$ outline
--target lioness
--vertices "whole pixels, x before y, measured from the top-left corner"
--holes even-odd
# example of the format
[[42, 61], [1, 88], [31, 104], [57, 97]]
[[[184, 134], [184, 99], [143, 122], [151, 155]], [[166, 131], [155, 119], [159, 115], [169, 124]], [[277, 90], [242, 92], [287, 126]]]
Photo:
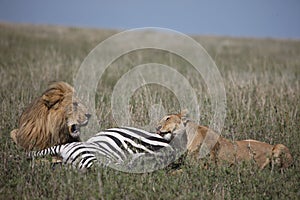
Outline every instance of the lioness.
[[286, 168], [291, 165], [293, 159], [288, 148], [282, 144], [271, 145], [260, 141], [252, 140], [231, 141], [221, 136], [204, 126], [200, 126], [193, 122], [186, 119], [187, 110], [180, 113], [166, 116], [159, 122], [157, 129], [157, 133], [168, 140], [172, 140], [176, 134], [177, 130], [186, 129], [187, 146], [188, 154], [199, 157], [201, 145], [205, 144], [210, 154], [210, 158], [218, 164], [223, 163], [224, 161], [232, 164], [244, 161], [254, 161], [260, 169], [264, 169], [267, 165], [272, 164], [272, 169], [275, 164], [281, 169]]
[[80, 127], [87, 125], [90, 115], [87, 110], [87, 109], [74, 95], [74, 89], [68, 84], [64, 82], [53, 82], [42, 95], [34, 100], [24, 111], [21, 115], [19, 122], [19, 129], [14, 129], [10, 134], [14, 142], [26, 150], [41, 150], [52, 146], [76, 141], [80, 141]]

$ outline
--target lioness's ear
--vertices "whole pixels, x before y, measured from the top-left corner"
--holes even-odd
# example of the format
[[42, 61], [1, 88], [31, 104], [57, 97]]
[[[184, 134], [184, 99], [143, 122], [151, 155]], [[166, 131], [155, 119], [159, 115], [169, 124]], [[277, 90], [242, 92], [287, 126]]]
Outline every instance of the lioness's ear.
[[182, 110], [179, 114], [180, 117], [182, 118], [186, 118], [187, 117], [189, 112], [188, 113], [188, 109], [186, 109]]
[[56, 104], [62, 100], [63, 100], [64, 95], [63, 94], [60, 90], [54, 89], [50, 89], [48, 90], [42, 95], [42, 99], [45, 105], [49, 108], [53, 107]]

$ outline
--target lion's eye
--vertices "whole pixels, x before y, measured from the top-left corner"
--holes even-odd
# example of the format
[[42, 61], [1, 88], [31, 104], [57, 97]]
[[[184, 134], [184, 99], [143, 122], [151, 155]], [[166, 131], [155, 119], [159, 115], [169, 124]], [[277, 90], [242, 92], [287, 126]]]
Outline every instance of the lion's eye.
[[168, 117], [167, 116], [166, 121], [170, 120], [170, 117]]

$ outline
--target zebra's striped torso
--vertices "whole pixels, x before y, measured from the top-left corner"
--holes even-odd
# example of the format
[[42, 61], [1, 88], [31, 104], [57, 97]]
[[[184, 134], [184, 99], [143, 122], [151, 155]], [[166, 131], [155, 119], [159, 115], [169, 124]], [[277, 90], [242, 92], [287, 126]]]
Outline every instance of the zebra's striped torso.
[[65, 164], [70, 164], [75, 167], [81, 169], [86, 169], [91, 167], [96, 162], [97, 162], [103, 165], [110, 165], [112, 164], [116, 166], [125, 164], [123, 162], [130, 162], [130, 159], [143, 155], [154, 155], [162, 153], [162, 148], [171, 148], [167, 140], [166, 140], [157, 134], [148, 132], [143, 130], [131, 127], [124, 127], [120, 128], [113, 128], [102, 131], [98, 133], [84, 142], [76, 142], [55, 146], [39, 151], [33, 151], [29, 153], [29, 157], [36, 157], [50, 155], [57, 155], [62, 157]]

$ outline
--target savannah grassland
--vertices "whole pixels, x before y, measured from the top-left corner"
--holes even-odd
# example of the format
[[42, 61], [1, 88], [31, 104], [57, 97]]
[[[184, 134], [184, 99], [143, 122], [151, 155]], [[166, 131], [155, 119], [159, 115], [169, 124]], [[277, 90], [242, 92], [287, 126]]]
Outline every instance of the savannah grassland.
[[[225, 123], [221, 135], [234, 140], [252, 138], [273, 144], [282, 143], [289, 147], [294, 158], [294, 164], [282, 174], [268, 169], [259, 172], [251, 163], [234, 166], [217, 167], [212, 165], [208, 170], [203, 168], [204, 159], [199, 163], [193, 163], [188, 160], [179, 167], [184, 171], [180, 174], [171, 175], [172, 169], [162, 169], [152, 173], [138, 174], [128, 174], [108, 168], [95, 168], [85, 173], [62, 167], [53, 168], [47, 163], [33, 163], [26, 159], [24, 152], [13, 144], [8, 133], [17, 126], [18, 118], [26, 105], [45, 90], [49, 82], [56, 80], [66, 81], [72, 84], [75, 74], [84, 58], [97, 44], [117, 32], [108, 30], [98, 30], [44, 26], [16, 25], [1, 23], [0, 28], [0, 111], [0, 199], [300, 199], [300, 150], [299, 146], [300, 118], [300, 40], [257, 39], [202, 36], [195, 36], [194, 39], [201, 43], [216, 63], [223, 78], [226, 90], [227, 103]], [[211, 117], [209, 94], [201, 77], [195, 78], [188, 69], [189, 63], [167, 52], [158, 52], [154, 50], [145, 50], [130, 53], [121, 57], [112, 64], [99, 83], [96, 98], [97, 114], [100, 121], [98, 130], [116, 125], [111, 115], [110, 98], [113, 87], [119, 77], [129, 69], [136, 65], [153, 61], [175, 67], [190, 80], [202, 103], [200, 120], [202, 125], [208, 125]], [[135, 120], [142, 125], [149, 122], [147, 110], [154, 103], [162, 103], [167, 112], [179, 111], [178, 103], [173, 94], [154, 84], [136, 91], [131, 100], [131, 109]]]

